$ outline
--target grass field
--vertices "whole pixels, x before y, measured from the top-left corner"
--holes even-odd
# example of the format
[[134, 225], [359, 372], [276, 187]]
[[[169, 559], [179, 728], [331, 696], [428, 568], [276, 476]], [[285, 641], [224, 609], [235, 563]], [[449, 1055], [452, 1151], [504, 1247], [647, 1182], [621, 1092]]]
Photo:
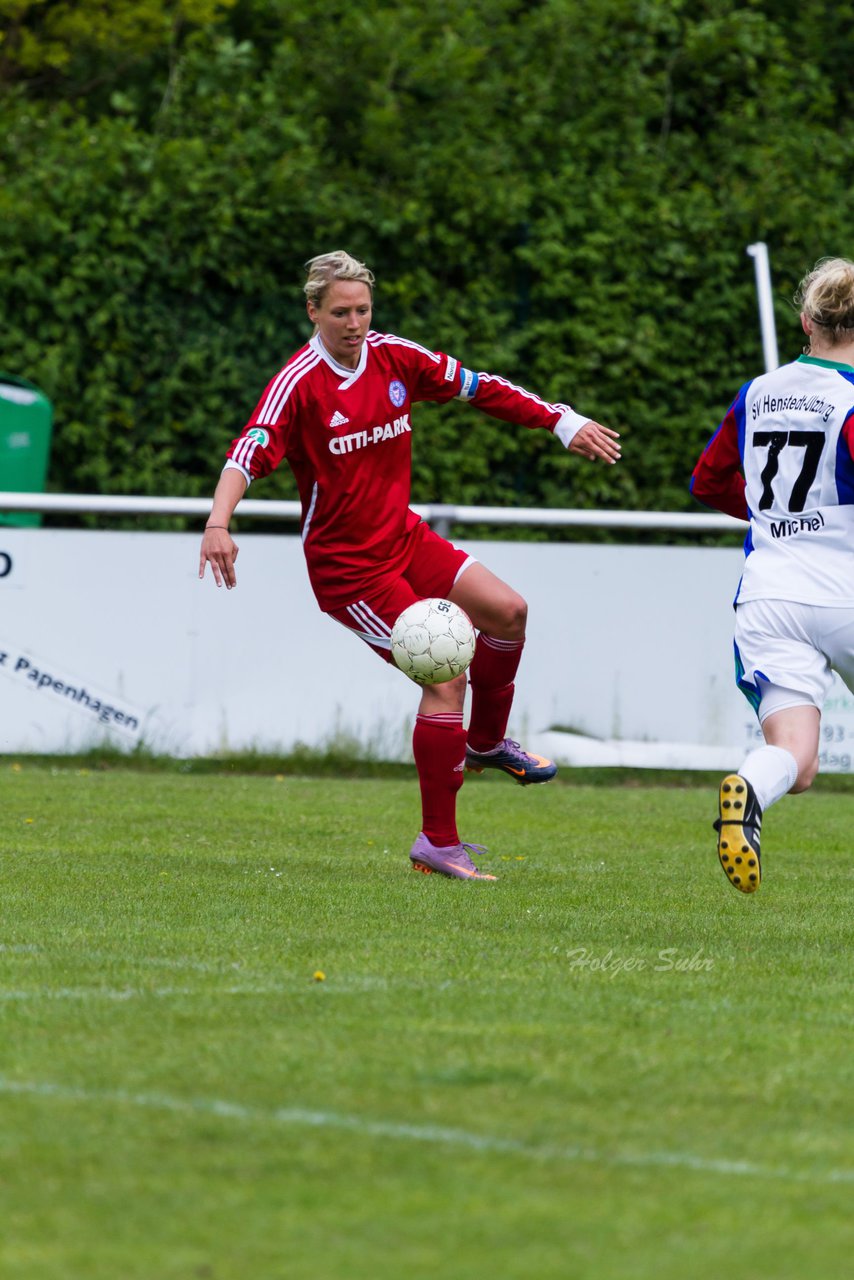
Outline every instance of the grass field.
[[0, 759], [0, 1274], [4, 1280], [553, 1280], [761, 1280], [832, 1280], [850, 1273], [854, 1236], [852, 945], [854, 792], [825, 789], [782, 802], [765, 818], [762, 891], [743, 898], [728, 885], [713, 853], [714, 787], [704, 778], [683, 787], [578, 776], [524, 791], [501, 778], [470, 779], [461, 798], [465, 837], [485, 843], [499, 883], [468, 884], [410, 873], [406, 856], [417, 822], [415, 775], [356, 778], [89, 768]]

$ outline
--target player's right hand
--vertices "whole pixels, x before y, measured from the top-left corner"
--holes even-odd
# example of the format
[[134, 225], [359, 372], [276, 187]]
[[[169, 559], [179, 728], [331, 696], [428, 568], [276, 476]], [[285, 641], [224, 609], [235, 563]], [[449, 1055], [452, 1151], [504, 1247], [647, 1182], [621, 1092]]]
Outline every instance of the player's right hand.
[[217, 586], [225, 585], [228, 590], [236, 586], [236, 575], [234, 566], [239, 550], [227, 529], [210, 527], [205, 530], [202, 541], [199, 568], [199, 579], [204, 577], [206, 564], [209, 563]]

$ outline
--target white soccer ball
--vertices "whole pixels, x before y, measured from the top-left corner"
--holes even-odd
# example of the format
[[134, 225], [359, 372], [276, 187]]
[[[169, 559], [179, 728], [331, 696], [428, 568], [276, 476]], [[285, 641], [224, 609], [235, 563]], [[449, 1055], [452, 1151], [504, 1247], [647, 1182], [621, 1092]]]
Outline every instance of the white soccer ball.
[[443, 683], [463, 674], [474, 657], [476, 637], [474, 628], [466, 613], [451, 601], [439, 598], [428, 598], [416, 602], [404, 610], [397, 619], [391, 633], [391, 652], [396, 665], [415, 682], [422, 685]]

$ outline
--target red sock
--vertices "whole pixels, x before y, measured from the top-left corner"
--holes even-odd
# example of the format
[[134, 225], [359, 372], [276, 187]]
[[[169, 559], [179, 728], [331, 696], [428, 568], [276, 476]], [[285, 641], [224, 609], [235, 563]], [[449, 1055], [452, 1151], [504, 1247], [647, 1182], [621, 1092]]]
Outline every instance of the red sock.
[[472, 695], [471, 717], [468, 733], [468, 743], [474, 751], [488, 751], [497, 746], [505, 737], [515, 688], [513, 681], [521, 658], [524, 642], [495, 639], [481, 632], [478, 636], [474, 658], [469, 669], [469, 676]]
[[466, 741], [462, 712], [417, 716], [413, 736], [413, 752], [418, 773], [422, 800], [422, 830], [434, 846], [446, 846], [459, 843], [456, 821], [456, 796], [462, 784]]

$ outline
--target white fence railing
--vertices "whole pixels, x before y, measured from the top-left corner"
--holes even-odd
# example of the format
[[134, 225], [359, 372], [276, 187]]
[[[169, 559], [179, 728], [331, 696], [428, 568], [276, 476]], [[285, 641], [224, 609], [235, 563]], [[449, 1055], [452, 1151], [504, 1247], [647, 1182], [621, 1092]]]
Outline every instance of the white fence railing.
[[[639, 530], [662, 530], [683, 533], [736, 532], [745, 528], [745, 522], [723, 514], [569, 509], [484, 507], [449, 504], [413, 504], [413, 510], [442, 533], [453, 523], [470, 525], [580, 527]], [[0, 511], [61, 514], [164, 515], [206, 518], [211, 508], [210, 498], [185, 498], [118, 495], [67, 495], [0, 492]], [[237, 517], [298, 522], [301, 505], [296, 501], [244, 499], [237, 510]]]

